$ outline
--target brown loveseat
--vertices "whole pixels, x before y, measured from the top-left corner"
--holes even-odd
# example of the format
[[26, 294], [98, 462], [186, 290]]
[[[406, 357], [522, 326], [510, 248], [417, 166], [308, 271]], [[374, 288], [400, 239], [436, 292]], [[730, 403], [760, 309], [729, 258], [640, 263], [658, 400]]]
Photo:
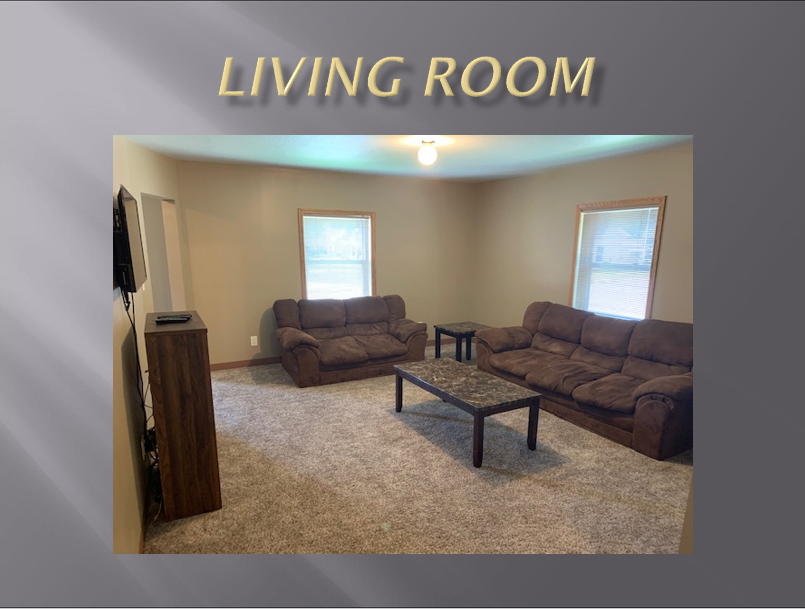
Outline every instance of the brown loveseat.
[[693, 324], [655, 320], [629, 321], [607, 317], [549, 302], [534, 302], [526, 309], [522, 326], [481, 330], [476, 333], [479, 368], [542, 393], [541, 407], [558, 416], [607, 437], [655, 459], [665, 459], [691, 447], [693, 420]]
[[427, 325], [406, 318], [405, 303], [399, 295], [382, 297], [376, 296], [339, 300], [329, 299], [296, 301], [291, 299], [277, 300], [273, 306], [278, 328], [275, 333], [282, 349], [282, 365], [300, 388], [393, 374], [393, 364], [423, 360], [427, 334]]

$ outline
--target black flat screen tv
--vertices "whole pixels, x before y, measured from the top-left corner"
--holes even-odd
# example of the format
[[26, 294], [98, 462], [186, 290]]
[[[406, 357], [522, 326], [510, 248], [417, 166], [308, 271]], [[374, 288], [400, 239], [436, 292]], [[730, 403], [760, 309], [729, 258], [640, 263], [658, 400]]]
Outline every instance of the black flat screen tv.
[[114, 273], [117, 286], [124, 292], [135, 293], [140, 289], [146, 279], [146, 268], [142, 243], [137, 201], [122, 184], [116, 197], [113, 197], [114, 221], [113, 243], [114, 267]]

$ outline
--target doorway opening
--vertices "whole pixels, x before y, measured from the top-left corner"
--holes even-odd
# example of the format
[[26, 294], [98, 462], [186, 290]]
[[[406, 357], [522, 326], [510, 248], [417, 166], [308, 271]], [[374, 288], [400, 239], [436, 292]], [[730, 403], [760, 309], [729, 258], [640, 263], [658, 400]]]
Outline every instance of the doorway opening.
[[148, 271], [152, 292], [154, 312], [165, 312], [182, 311], [186, 308], [177, 212], [175, 201], [142, 193], [145, 238], [148, 250]]

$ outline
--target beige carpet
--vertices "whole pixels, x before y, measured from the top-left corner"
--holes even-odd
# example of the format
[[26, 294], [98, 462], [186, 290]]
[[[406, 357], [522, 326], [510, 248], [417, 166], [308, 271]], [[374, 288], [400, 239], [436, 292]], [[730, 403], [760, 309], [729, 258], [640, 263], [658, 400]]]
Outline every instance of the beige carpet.
[[692, 474], [692, 451], [660, 463], [544, 412], [540, 416], [537, 451], [526, 449], [527, 408], [487, 418], [483, 468], [472, 467], [472, 417], [405, 382], [403, 412], [394, 412], [394, 376], [307, 389], [298, 389], [279, 365], [214, 372], [213, 379], [223, 510], [167, 523], [158, 519], [146, 532], [145, 553], [676, 553]]

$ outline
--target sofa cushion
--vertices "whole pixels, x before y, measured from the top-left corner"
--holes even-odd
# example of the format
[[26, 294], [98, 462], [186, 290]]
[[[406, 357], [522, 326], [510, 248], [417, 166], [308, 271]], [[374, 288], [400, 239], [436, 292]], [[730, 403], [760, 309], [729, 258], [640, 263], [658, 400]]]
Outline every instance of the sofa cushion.
[[591, 313], [563, 305], [552, 303], [543, 314], [539, 322], [538, 329], [540, 333], [569, 342], [579, 344], [581, 339], [581, 333], [584, 322], [592, 315]]
[[408, 349], [405, 344], [388, 334], [355, 336], [354, 339], [366, 353], [370, 359], [380, 359], [404, 356], [408, 353]]
[[607, 369], [613, 372], [621, 372], [625, 359], [624, 357], [619, 357], [603, 354], [599, 352], [588, 349], [584, 346], [580, 346], [571, 354], [570, 359], [580, 361]]
[[398, 295], [383, 296], [388, 309], [389, 315], [388, 321], [391, 322], [396, 320], [405, 318], [406, 314], [405, 301]]
[[347, 330], [343, 325], [339, 327], [329, 328], [309, 328], [304, 331], [317, 339], [334, 339], [344, 337], [348, 335]]
[[693, 396], [693, 376], [691, 372], [683, 375], [665, 376], [647, 381], [640, 385], [633, 393], [633, 397], [637, 400], [647, 395], [658, 394], [668, 397], [677, 402], [692, 402]]
[[686, 366], [677, 366], [630, 356], [625, 360], [622, 370], [623, 374], [639, 379], [648, 380], [664, 376], [680, 375], [690, 371], [690, 367]]
[[344, 301], [344, 305], [346, 310], [346, 324], [362, 324], [382, 322], [388, 322], [389, 318], [389, 314], [388, 307], [384, 298], [380, 296], [369, 296], [349, 299]]
[[693, 367], [693, 325], [688, 323], [671, 322], [658, 320], [643, 320], [638, 323], [633, 332], [629, 344], [628, 352], [630, 356], [676, 366]]
[[536, 349], [567, 358], [571, 356], [579, 347], [578, 343], [566, 341], [538, 332], [534, 336], [531, 342], [531, 347]]
[[489, 362], [492, 367], [497, 369], [524, 379], [528, 373], [539, 367], [555, 361], [561, 361], [562, 357], [534, 349], [529, 348], [492, 354], [489, 358]]
[[601, 378], [612, 373], [609, 370], [578, 361], [566, 359], [560, 359], [536, 367], [526, 375], [525, 379], [530, 386], [560, 393], [570, 396], [574, 389], [581, 385]]
[[275, 301], [273, 308], [278, 328], [287, 327], [301, 329], [298, 306], [295, 300], [291, 299], [284, 299]]
[[548, 302], [534, 302], [528, 306], [525, 313], [522, 325], [533, 335], [537, 333], [539, 324], [542, 317], [545, 312], [552, 303]]
[[317, 328], [330, 328], [346, 325], [346, 314], [343, 300], [330, 299], [312, 300], [303, 299], [299, 301], [299, 312], [302, 329]]
[[519, 349], [524, 349], [530, 347], [533, 338], [530, 332], [522, 326], [511, 326], [513, 327], [495, 328], [487, 328], [479, 330], [475, 334], [476, 342], [482, 343], [488, 346], [490, 350], [496, 353]]
[[347, 324], [346, 329], [347, 334], [351, 336], [361, 336], [383, 334], [389, 334], [389, 324], [386, 322], [376, 322], [378, 323]]
[[619, 319], [598, 315], [592, 315], [586, 319], [582, 327], [581, 340], [581, 345], [592, 351], [611, 356], [624, 357], [628, 354], [629, 343], [637, 322]]
[[573, 390], [572, 395], [575, 401], [582, 405], [630, 414], [634, 413], [636, 401], [633, 397], [634, 390], [641, 385], [643, 381], [620, 373], [616, 373], [579, 386]]
[[402, 342], [407, 342], [413, 335], [421, 333], [427, 333], [427, 325], [423, 322], [415, 322], [406, 318], [402, 318], [393, 321], [388, 324], [388, 333], [392, 335], [398, 340]]
[[357, 343], [355, 338], [347, 336], [342, 338], [332, 339], [324, 339], [319, 341], [320, 359], [321, 364], [327, 366], [337, 366], [362, 363], [368, 361], [369, 357], [364, 349]]

